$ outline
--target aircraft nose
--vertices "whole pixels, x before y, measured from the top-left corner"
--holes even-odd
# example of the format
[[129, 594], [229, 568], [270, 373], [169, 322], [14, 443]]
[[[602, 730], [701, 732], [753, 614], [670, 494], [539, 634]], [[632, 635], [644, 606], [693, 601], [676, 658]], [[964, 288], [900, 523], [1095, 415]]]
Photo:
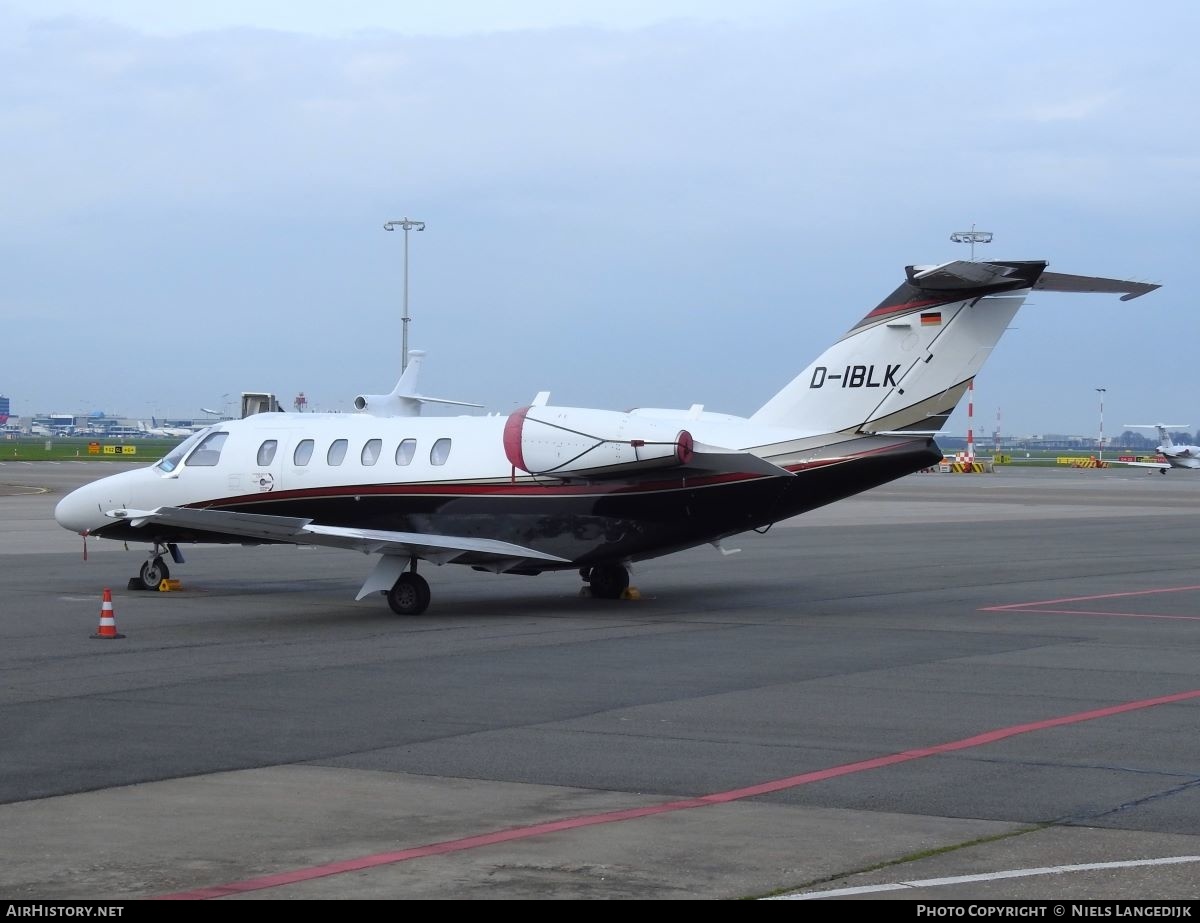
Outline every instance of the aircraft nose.
[[79, 533], [88, 532], [104, 521], [103, 513], [94, 499], [94, 490], [89, 490], [90, 485], [75, 490], [63, 497], [55, 506], [54, 515], [56, 522], [64, 528]]
[[77, 488], [62, 498], [55, 507], [54, 517], [62, 527], [78, 533], [93, 533], [103, 526], [112, 524], [114, 520], [105, 514], [110, 511], [129, 507], [133, 497], [144, 493], [145, 488], [157, 479], [143, 467], [132, 470], [105, 476]]

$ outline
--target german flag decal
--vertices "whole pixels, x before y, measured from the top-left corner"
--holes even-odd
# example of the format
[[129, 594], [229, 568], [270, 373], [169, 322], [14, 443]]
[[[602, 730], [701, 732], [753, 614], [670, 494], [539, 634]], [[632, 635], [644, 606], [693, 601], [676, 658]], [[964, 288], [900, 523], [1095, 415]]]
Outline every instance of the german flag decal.
[[941, 324], [942, 320], [942, 316], [940, 311], [936, 312], [923, 312], [920, 316], [921, 326], [936, 326]]

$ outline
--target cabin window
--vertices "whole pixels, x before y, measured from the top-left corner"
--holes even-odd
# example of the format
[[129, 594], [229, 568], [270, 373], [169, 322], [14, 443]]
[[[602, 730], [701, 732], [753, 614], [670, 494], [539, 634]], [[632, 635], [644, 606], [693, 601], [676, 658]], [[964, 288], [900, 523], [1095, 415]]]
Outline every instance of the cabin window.
[[437, 466], [444, 465], [449, 456], [451, 445], [451, 439], [447, 438], [440, 438], [434, 444], [430, 452], [430, 464]]
[[331, 466], [338, 466], [343, 462], [348, 448], [348, 439], [338, 439], [331, 444], [327, 454], [327, 464]]
[[361, 463], [365, 466], [371, 466], [375, 465], [381, 455], [382, 439], [375, 438], [367, 441], [362, 450], [361, 455]]
[[293, 462], [297, 466], [306, 466], [310, 462], [314, 449], [314, 439], [303, 439], [297, 446], [294, 452]]
[[186, 463], [188, 467], [216, 466], [219, 461], [222, 447], [228, 435], [225, 431], [212, 432], [205, 438], [188, 457]]
[[257, 455], [257, 462], [258, 466], [263, 467], [269, 466], [273, 461], [278, 445], [277, 440], [265, 440], [259, 447]]
[[402, 440], [395, 451], [395, 463], [399, 466], [406, 466], [411, 463], [415, 454], [416, 446], [416, 440], [411, 438]]

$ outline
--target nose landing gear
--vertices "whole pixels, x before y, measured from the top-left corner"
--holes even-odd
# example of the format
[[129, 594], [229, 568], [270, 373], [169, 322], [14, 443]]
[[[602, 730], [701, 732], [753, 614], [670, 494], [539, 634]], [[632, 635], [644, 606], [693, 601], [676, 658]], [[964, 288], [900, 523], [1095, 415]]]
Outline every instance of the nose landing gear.
[[580, 574], [588, 586], [593, 597], [605, 599], [619, 599], [629, 587], [630, 577], [628, 569], [621, 564], [612, 564], [601, 564], [581, 569]]
[[144, 562], [140, 569], [138, 577], [132, 579], [141, 583], [136, 589], [149, 590], [157, 590], [162, 581], [169, 578], [169, 570], [162, 557], [156, 556]]
[[142, 565], [137, 576], [129, 579], [128, 590], [157, 590], [163, 581], [169, 579], [170, 575], [169, 569], [163, 558], [163, 553], [168, 552], [175, 563], [183, 563], [183, 558], [176, 545], [171, 544], [165, 545], [156, 542], [150, 556]]

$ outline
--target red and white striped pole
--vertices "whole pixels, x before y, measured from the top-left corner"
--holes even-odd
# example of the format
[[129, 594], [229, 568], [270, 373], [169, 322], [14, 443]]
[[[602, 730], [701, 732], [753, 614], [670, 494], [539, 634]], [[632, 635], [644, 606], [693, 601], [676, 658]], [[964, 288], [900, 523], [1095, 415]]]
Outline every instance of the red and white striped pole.
[[968, 384], [968, 419], [967, 442], [967, 462], [973, 463], [975, 459], [973, 437], [973, 377]]

